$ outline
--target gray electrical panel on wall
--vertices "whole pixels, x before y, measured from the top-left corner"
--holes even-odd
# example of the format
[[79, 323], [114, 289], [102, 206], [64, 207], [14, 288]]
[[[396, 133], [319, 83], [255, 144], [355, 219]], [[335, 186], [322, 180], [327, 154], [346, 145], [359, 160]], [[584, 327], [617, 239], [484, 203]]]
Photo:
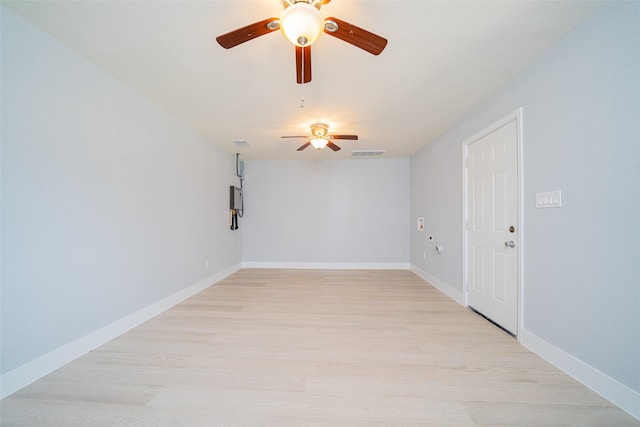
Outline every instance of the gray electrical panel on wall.
[[230, 186], [230, 210], [242, 211], [243, 208], [242, 191], [239, 187], [234, 186]]

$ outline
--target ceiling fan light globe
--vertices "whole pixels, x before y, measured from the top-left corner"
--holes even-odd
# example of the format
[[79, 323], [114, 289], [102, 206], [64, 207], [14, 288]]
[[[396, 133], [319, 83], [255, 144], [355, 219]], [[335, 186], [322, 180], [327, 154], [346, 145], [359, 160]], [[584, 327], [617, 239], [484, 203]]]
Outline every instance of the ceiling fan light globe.
[[304, 47], [313, 44], [318, 37], [322, 34], [324, 27], [323, 17], [317, 8], [305, 2], [297, 2], [285, 9], [280, 19], [280, 27], [285, 36], [296, 46]]
[[310, 141], [312, 146], [317, 149], [321, 149], [325, 147], [326, 146], [328, 141], [326, 139], [322, 138], [311, 138]]

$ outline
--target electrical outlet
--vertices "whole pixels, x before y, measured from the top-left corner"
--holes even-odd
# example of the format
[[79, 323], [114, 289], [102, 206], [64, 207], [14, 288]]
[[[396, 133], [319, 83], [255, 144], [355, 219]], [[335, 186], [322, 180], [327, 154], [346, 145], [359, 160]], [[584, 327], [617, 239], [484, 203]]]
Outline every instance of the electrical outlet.
[[209, 267], [209, 261], [207, 260], [205, 260], [205, 268], [208, 269]]

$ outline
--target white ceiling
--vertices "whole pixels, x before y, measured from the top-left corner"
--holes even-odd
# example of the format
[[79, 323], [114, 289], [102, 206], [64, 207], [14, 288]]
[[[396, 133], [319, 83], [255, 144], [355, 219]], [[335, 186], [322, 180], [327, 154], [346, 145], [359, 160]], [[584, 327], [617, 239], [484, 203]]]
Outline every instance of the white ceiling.
[[[325, 34], [312, 46], [312, 83], [296, 85], [294, 47], [277, 31], [225, 51], [217, 44], [214, 37], [265, 18], [279, 16], [283, 9], [281, 0], [139, 1], [2, 1], [7, 7], [16, 12], [175, 116], [229, 153], [240, 152], [246, 160], [349, 158], [352, 150], [387, 150], [386, 157], [408, 157], [447, 129], [478, 103], [592, 14], [604, 1], [515, 1], [334, 0], [321, 8], [324, 16], [334, 16], [389, 39], [387, 47], [378, 57]], [[306, 140], [281, 139], [280, 135], [307, 134], [311, 123], [318, 121], [330, 123], [330, 132], [359, 134], [360, 141], [336, 141], [343, 149], [337, 152], [309, 148], [299, 153], [294, 150]], [[238, 149], [233, 140], [247, 140], [251, 147]]]

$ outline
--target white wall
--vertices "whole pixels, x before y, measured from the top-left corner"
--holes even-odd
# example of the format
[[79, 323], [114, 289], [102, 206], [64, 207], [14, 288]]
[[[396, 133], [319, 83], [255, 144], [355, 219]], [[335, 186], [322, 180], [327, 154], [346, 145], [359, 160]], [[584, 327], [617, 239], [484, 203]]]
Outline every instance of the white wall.
[[245, 202], [246, 212], [241, 221], [243, 236], [243, 263], [252, 266], [312, 266], [388, 268], [409, 268], [409, 235], [407, 223], [409, 214], [409, 159], [383, 159], [316, 161], [246, 161]]
[[[451, 163], [461, 161], [462, 145], [455, 143], [435, 142], [411, 158], [411, 224], [417, 224], [417, 218], [424, 218], [424, 231], [418, 231], [415, 225], [411, 227], [410, 249], [411, 265], [428, 281], [459, 302], [462, 301], [462, 267], [461, 263], [462, 239], [461, 235], [462, 213], [462, 175], [454, 172], [460, 170], [460, 165]], [[436, 254], [435, 245], [442, 246], [442, 253]]]
[[176, 120], [3, 7], [2, 12], [2, 233], [1, 370], [4, 379], [33, 361], [196, 284], [207, 286], [215, 276], [240, 265], [241, 235], [228, 229], [228, 185], [236, 183], [233, 156], [225, 154]]
[[[423, 236], [412, 232], [411, 261], [413, 265], [428, 272], [456, 291], [462, 291], [461, 167], [461, 142], [519, 107], [523, 107], [524, 151], [524, 323], [522, 341], [620, 405], [640, 418], [640, 295], [638, 259], [640, 252], [640, 38], [640, 2], [613, 2], [551, 49], [541, 58], [412, 159], [412, 217], [425, 214], [445, 247], [454, 247], [440, 258], [422, 259]], [[561, 189], [563, 206], [559, 209], [535, 209], [535, 193]]]

